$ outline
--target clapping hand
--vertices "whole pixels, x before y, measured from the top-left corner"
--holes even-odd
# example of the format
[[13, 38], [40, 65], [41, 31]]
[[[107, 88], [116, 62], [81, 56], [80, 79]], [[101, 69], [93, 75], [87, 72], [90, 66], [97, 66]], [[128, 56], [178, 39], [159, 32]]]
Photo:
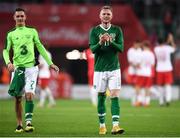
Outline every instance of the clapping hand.
[[100, 40], [99, 43], [102, 44], [108, 42], [112, 42], [112, 38], [111, 35], [107, 34], [109, 33], [104, 33], [104, 34], [100, 36]]

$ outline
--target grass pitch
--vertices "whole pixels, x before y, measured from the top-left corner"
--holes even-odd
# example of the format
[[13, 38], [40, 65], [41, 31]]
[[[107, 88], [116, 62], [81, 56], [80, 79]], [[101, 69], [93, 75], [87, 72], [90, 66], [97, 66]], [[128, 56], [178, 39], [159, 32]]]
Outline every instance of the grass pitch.
[[[98, 132], [98, 120], [96, 110], [96, 108], [91, 105], [90, 101], [84, 100], [58, 100], [56, 106], [52, 108], [44, 107], [46, 108], [39, 108], [35, 105], [33, 120], [33, 124], [35, 127], [35, 131], [31, 133], [24, 132], [19, 134], [14, 133], [16, 125], [15, 113], [14, 108], [14, 99], [8, 100], [0, 100], [0, 136], [12, 137], [99, 137]], [[157, 101], [153, 101], [150, 107], [132, 107], [129, 101], [122, 100], [120, 103], [121, 105], [121, 118], [120, 116], [121, 125], [125, 130], [125, 134], [120, 136], [127, 137], [134, 137], [132, 136], [141, 137], [152, 137], [156, 136], [159, 137], [163, 137], [180, 136], [180, 101], [173, 102], [169, 107], [159, 107]], [[106, 137], [115, 137], [110, 133], [111, 129], [110, 99], [107, 99], [107, 107], [106, 123], [108, 131]], [[37, 106], [37, 101], [35, 103]], [[116, 136], [120, 135], [115, 135]]]

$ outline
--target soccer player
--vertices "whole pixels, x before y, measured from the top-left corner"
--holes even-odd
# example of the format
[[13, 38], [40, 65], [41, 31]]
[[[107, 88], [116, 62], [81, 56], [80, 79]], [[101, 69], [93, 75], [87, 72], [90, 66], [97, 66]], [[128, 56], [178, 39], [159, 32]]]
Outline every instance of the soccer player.
[[128, 64], [129, 62], [128, 71], [128, 83], [132, 85], [134, 88], [135, 93], [134, 94], [132, 97], [132, 105], [134, 106], [138, 106], [140, 105], [141, 97], [141, 96], [139, 91], [140, 90], [135, 87], [136, 82], [138, 75], [137, 77], [137, 72], [139, 69], [139, 63], [141, 62], [139, 62], [142, 50], [141, 47], [142, 44], [141, 43], [139, 40], [136, 40], [133, 44], [133, 46], [132, 47], [128, 49], [127, 54]]
[[88, 49], [84, 50], [82, 54], [82, 58], [87, 60], [88, 66], [88, 76], [87, 74], [88, 78], [88, 83], [90, 91], [90, 95], [91, 101], [93, 105], [93, 106], [97, 106], [97, 93], [94, 89], [93, 86], [93, 82], [94, 68], [94, 55], [91, 51], [89, 47]]
[[90, 48], [95, 55], [94, 75], [93, 84], [95, 89], [98, 94], [98, 103], [97, 107], [99, 119], [100, 126], [99, 129], [99, 134], [106, 134], [107, 132], [105, 121], [106, 110], [105, 106], [106, 94], [105, 92], [107, 88], [110, 90], [111, 102], [112, 126], [113, 125], [111, 132], [113, 134], [122, 134], [125, 130], [119, 126], [120, 111], [119, 100], [119, 96], [121, 85], [121, 78], [119, 60], [118, 56], [118, 52], [122, 52], [124, 48], [123, 41], [123, 35], [120, 27], [111, 24], [111, 20], [113, 16], [112, 12], [112, 8], [109, 6], [103, 6], [100, 11], [99, 18], [100, 16], [101, 23], [91, 29], [90, 34], [89, 42]]
[[[49, 87], [49, 83], [51, 75], [51, 70], [50, 72], [49, 66], [42, 56], [40, 54], [39, 59], [39, 74], [38, 79], [39, 77], [40, 94], [40, 101], [38, 105], [39, 107], [43, 107], [45, 103], [46, 98], [48, 98], [49, 102], [48, 106], [51, 107], [55, 105], [56, 104], [52, 93]], [[47, 51], [47, 53], [50, 59], [51, 59], [52, 56], [51, 55], [49, 51]]]
[[142, 50], [139, 62], [140, 62], [139, 65], [139, 69], [137, 71], [137, 77], [136, 88], [139, 92], [144, 89], [145, 91], [145, 95], [142, 99], [142, 101], [139, 101], [145, 106], [149, 106], [150, 104], [150, 89], [152, 85], [152, 69], [155, 63], [155, 57], [153, 53], [150, 49], [150, 42], [148, 41], [144, 41], [142, 44], [142, 49], [144, 50]]
[[159, 45], [155, 47], [155, 49], [154, 50], [157, 61], [156, 70], [157, 74], [157, 78], [156, 82], [158, 86], [158, 91], [160, 92], [159, 99], [159, 104], [162, 105], [166, 104], [168, 106], [170, 104], [171, 100], [172, 93], [171, 90], [171, 85], [173, 82], [173, 74], [172, 76], [173, 67], [171, 63], [171, 54], [176, 51], [175, 50], [176, 44], [175, 46], [173, 35], [170, 33], [167, 38], [167, 42], [165, 44], [162, 39], [159, 39]]
[[[14, 18], [16, 24], [14, 29], [10, 30], [7, 34], [6, 40], [5, 47], [3, 50], [3, 57], [9, 71], [12, 72], [12, 79], [8, 93], [12, 96], [16, 97], [15, 98], [15, 107], [17, 123], [17, 127], [14, 131], [18, 133], [25, 131], [23, 129], [22, 116], [22, 101], [23, 89], [24, 87], [26, 103], [25, 104], [25, 119], [26, 125], [25, 130], [27, 132], [31, 132], [35, 129], [33, 125], [32, 124], [32, 119], [34, 106], [33, 99], [35, 92], [36, 85], [38, 73], [37, 58], [34, 56], [36, 55], [35, 48], [37, 48], [38, 52], [42, 55], [50, 67], [54, 70], [58, 72], [59, 68], [50, 60], [44, 47], [41, 43], [37, 32], [35, 28], [26, 26], [25, 22], [26, 20], [26, 15], [24, 9], [20, 8], [15, 9]], [[11, 48], [13, 51], [13, 63], [10, 59], [10, 58], [9, 54]]]

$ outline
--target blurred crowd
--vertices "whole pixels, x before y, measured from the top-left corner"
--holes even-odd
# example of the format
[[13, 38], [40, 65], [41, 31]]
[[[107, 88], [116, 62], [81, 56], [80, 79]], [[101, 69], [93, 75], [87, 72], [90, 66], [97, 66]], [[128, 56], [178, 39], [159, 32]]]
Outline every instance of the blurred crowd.
[[[148, 34], [150, 35], [151, 39], [153, 39], [158, 35], [162, 36], [168, 32], [168, 31], [173, 32], [174, 36], [175, 34], [175, 39], [180, 37], [180, 1], [178, 0], [97, 0], [48, 0], [0, 0], [0, 5], [4, 4], [11, 3], [18, 5], [23, 4], [32, 4], [30, 3], [39, 4], [107, 4], [111, 5], [120, 4], [120, 5], [127, 4], [131, 6], [137, 16], [141, 21], [145, 28]], [[2, 8], [0, 11], [7, 10], [6, 8]], [[0, 6], [1, 7], [5, 7], [5, 4], [4, 6]]]
[[[12, 4], [12, 8], [25, 3], [30, 4], [32, 3], [37, 4], [108, 4], [112, 5], [119, 4], [126, 4], [130, 5], [133, 9], [135, 13], [140, 20], [149, 36], [149, 39], [152, 44], [152, 46], [155, 46], [157, 42], [158, 37], [166, 37], [169, 32], [173, 34], [175, 41], [177, 45], [177, 56], [178, 58], [179, 49], [178, 47], [180, 43], [180, 1], [178, 0], [97, 0], [45, 0], [1, 0], [0, 3], [0, 12], [6, 11], [7, 10], [11, 10], [11, 8], [6, 8], [6, 5]], [[9, 81], [9, 74], [6, 69], [4, 63], [2, 59], [2, 55], [0, 55], [0, 83], [7, 84]], [[178, 62], [175, 64], [179, 64]]]
[[10, 75], [4, 63], [3, 58], [1, 53], [0, 58], [0, 84], [9, 84], [10, 79]]

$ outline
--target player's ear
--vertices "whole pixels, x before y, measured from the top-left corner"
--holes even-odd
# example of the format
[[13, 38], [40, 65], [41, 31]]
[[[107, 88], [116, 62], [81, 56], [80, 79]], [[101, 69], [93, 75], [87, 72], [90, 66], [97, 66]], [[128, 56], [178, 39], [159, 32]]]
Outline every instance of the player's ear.
[[113, 12], [111, 10], [111, 20], [113, 17]]
[[25, 15], [24, 19], [25, 17], [25, 21], [27, 17], [25, 13], [24, 17]]
[[15, 21], [16, 19], [16, 15], [14, 13], [13, 17]]
[[99, 17], [101, 20], [101, 15], [102, 9], [99, 13]]

